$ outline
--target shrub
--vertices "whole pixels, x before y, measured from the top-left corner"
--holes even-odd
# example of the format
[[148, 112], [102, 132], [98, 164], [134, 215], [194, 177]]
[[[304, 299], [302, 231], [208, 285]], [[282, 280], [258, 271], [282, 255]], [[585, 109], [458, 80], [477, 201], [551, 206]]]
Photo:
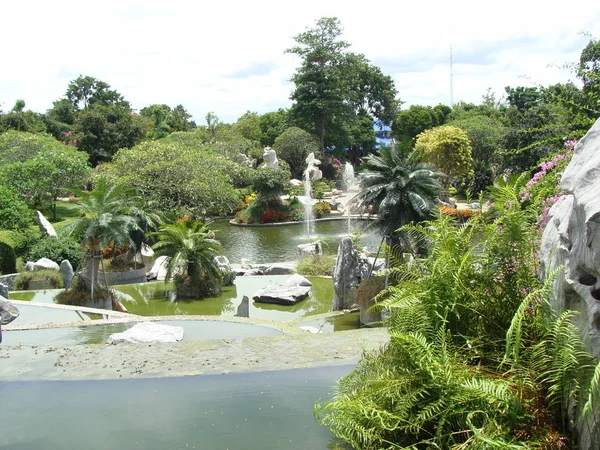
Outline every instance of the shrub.
[[259, 200], [268, 204], [269, 201], [278, 203], [288, 184], [288, 175], [283, 169], [265, 167], [256, 170], [252, 182], [252, 188], [258, 195]]
[[[85, 306], [91, 301], [91, 295], [89, 290], [80, 282], [77, 276], [73, 281], [70, 288], [59, 293], [54, 299], [55, 303], [66, 305]], [[113, 304], [113, 309], [115, 309], [115, 305], [117, 298], [113, 290], [107, 290], [101, 286], [96, 286], [94, 292], [94, 299], [106, 298], [110, 298]]]
[[288, 163], [292, 174], [296, 178], [301, 178], [306, 166], [305, 160], [311, 152], [316, 154], [319, 150], [319, 146], [317, 138], [309, 133], [299, 128], [294, 127], [290, 127], [277, 137], [273, 145], [277, 153], [278, 157]]
[[76, 271], [80, 266], [84, 258], [84, 250], [79, 242], [68, 236], [61, 236], [57, 238], [44, 237], [30, 248], [27, 254], [27, 260], [34, 261], [44, 257], [50, 259], [59, 264], [64, 260], [68, 260]]
[[271, 223], [275, 223], [284, 222], [288, 220], [289, 216], [287, 213], [277, 211], [270, 209], [261, 214], [260, 219], [261, 224]]
[[296, 265], [296, 269], [299, 274], [309, 276], [331, 276], [332, 268], [335, 266], [336, 260], [335, 256], [331, 255], [322, 255], [320, 256], [307, 256], [300, 259]]
[[7, 274], [16, 272], [16, 256], [14, 250], [12, 246], [5, 242], [0, 242], [0, 273]]
[[313, 206], [313, 211], [316, 218], [321, 218], [331, 212], [331, 207], [328, 203], [324, 202], [319, 202], [314, 205]]
[[22, 200], [10, 189], [4, 186], [0, 186], [0, 229], [11, 230], [18, 230], [28, 228], [32, 223], [32, 212]]
[[30, 283], [35, 282], [48, 283], [55, 289], [63, 288], [63, 281], [62, 276], [58, 270], [40, 270], [38, 271], [29, 271], [20, 273], [15, 280], [14, 284], [15, 290], [26, 290], [30, 289]]

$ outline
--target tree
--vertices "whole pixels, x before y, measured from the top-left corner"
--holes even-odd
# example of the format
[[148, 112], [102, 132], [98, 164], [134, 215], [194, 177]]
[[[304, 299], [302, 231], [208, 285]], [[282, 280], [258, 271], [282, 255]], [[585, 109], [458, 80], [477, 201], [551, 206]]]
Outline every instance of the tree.
[[505, 89], [507, 96], [507, 100], [510, 106], [516, 107], [520, 111], [526, 110], [538, 105], [540, 98], [540, 93], [537, 87], [527, 87], [519, 86], [513, 89], [509, 85]]
[[415, 146], [415, 151], [419, 153], [441, 170], [446, 175], [443, 179], [443, 185], [447, 190], [454, 178], [472, 178], [473, 172], [472, 149], [466, 132], [459, 128], [451, 126], [442, 126], [431, 129], [420, 134], [417, 138]]
[[148, 118], [152, 120], [152, 129], [147, 133], [147, 137], [151, 139], [159, 139], [173, 132], [182, 131], [190, 131], [197, 125], [191, 120], [191, 116], [181, 104], [172, 109], [167, 104], [154, 104], [140, 110], [140, 116]]
[[32, 223], [32, 211], [28, 209], [27, 205], [8, 187], [0, 185], [0, 230], [22, 230], [28, 228]]
[[25, 112], [24, 111], [25, 105], [26, 105], [24, 100], [23, 99], [20, 99], [16, 100], [15, 104], [12, 109], [12, 112], [19, 113]]
[[344, 52], [349, 46], [348, 42], [337, 40], [343, 32], [338, 18], [322, 18], [317, 21], [316, 28], [309, 29], [294, 38], [299, 45], [285, 51], [302, 57], [302, 62], [292, 79], [296, 86], [290, 98], [296, 102], [293, 108], [295, 114], [312, 122], [319, 141], [321, 152], [325, 147], [326, 125], [331, 116], [348, 113], [348, 104], [344, 102], [345, 98], [345, 87], [341, 79], [341, 67], [344, 61]]
[[255, 112], [246, 111], [232, 126], [232, 132], [241, 136], [255, 144], [259, 143], [261, 139], [260, 116]]
[[71, 103], [76, 110], [81, 110], [98, 103], [105, 106], [114, 105], [122, 107], [126, 109], [130, 109], [129, 102], [125, 101], [122, 95], [115, 90], [110, 89], [110, 85], [93, 77], [80, 75], [78, 78], [69, 83], [65, 96]]
[[263, 146], [272, 146], [274, 143], [276, 138], [286, 130], [290, 125], [289, 111], [281, 108], [273, 112], [268, 112], [260, 116], [259, 125], [261, 132], [260, 144]]
[[299, 128], [295, 127], [291, 127], [286, 130], [275, 140], [274, 147], [279, 157], [289, 164], [291, 172], [292, 178], [302, 179], [303, 173], [306, 167], [306, 159], [310, 153], [315, 153], [319, 151], [318, 141], [314, 136]]
[[399, 111], [393, 123], [391, 134], [393, 138], [397, 140], [406, 153], [410, 152], [414, 146], [416, 137], [421, 133], [434, 127], [442, 125], [449, 113], [449, 107], [443, 105], [439, 105], [434, 108], [429, 106], [415, 105], [411, 105], [408, 110]]
[[596, 101], [596, 107], [600, 107], [600, 40], [591, 39], [580, 55], [580, 59], [578, 69], [578, 75], [582, 81], [584, 86], [582, 90]]
[[360, 191], [353, 200], [361, 211], [370, 213], [374, 210], [377, 216], [377, 225], [381, 230], [383, 234], [398, 236], [397, 231], [400, 227], [410, 223], [416, 223], [431, 218], [431, 213], [435, 206], [435, 199], [440, 189], [439, 179], [443, 174], [434, 170], [432, 166], [412, 158], [405, 158], [402, 151], [397, 147], [389, 148], [385, 147], [380, 150], [380, 156], [368, 156], [363, 160], [360, 178]]
[[24, 162], [36, 156], [43, 148], [52, 147], [59, 143], [50, 136], [10, 130], [0, 134], [0, 166], [13, 163]]
[[261, 167], [255, 171], [253, 178], [252, 185], [253, 190], [258, 194], [258, 200], [261, 202], [265, 202], [268, 208], [269, 201], [279, 203], [281, 195], [283, 194], [285, 189], [289, 185], [288, 178], [289, 174], [285, 171], [279, 168], [271, 167]]
[[214, 258], [222, 253], [220, 243], [214, 239], [214, 234], [205, 223], [192, 221], [180, 220], [176, 223], [163, 226], [157, 233], [150, 233], [159, 241], [152, 246], [156, 256], [164, 256], [168, 257], [166, 266], [167, 270], [165, 282], [174, 278], [178, 297], [201, 298], [218, 295], [221, 291], [222, 281], [222, 273]]

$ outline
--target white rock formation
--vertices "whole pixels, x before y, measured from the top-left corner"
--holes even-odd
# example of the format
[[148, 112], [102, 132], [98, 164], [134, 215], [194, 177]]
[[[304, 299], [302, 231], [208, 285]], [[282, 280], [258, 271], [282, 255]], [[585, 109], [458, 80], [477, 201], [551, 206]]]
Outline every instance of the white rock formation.
[[41, 212], [36, 210], [36, 218], [39, 225], [41, 231], [45, 233], [52, 238], [57, 238], [57, 235], [55, 230], [51, 223], [47, 220]]
[[33, 268], [34, 271], [43, 270], [59, 270], [59, 265], [55, 262], [47, 258], [42, 258], [40, 259], [34, 263]]
[[142, 322], [135, 325], [124, 332], [110, 335], [106, 342], [110, 344], [133, 343], [172, 342], [182, 341], [184, 335], [184, 331], [183, 327], [158, 324], [153, 322]]

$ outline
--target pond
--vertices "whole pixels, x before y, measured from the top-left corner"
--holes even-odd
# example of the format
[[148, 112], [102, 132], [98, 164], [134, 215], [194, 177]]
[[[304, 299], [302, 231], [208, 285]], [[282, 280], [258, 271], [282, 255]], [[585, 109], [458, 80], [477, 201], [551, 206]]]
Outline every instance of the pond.
[[[252, 301], [252, 297], [261, 287], [274, 283], [282, 284], [290, 276], [284, 275], [268, 276], [236, 277], [235, 286], [225, 287], [221, 296], [201, 300], [183, 299], [173, 300], [170, 294], [173, 290], [173, 283], [155, 282], [114, 286], [123, 304], [131, 314], [146, 316], [196, 315], [235, 316], [245, 294], [249, 299], [249, 318], [284, 322], [294, 320], [312, 315], [325, 313], [331, 311], [333, 296], [333, 281], [328, 278], [309, 277], [312, 287], [309, 297], [292, 306], [257, 303]], [[59, 290], [47, 290], [45, 291], [24, 291], [11, 293], [11, 299], [51, 303]], [[23, 323], [30, 323], [27, 314], [22, 314]], [[70, 311], [61, 316], [73, 316], [77, 314]], [[41, 323], [36, 318], [34, 323]], [[62, 322], [70, 320], [54, 320]], [[58, 315], [64, 313], [59, 310]]]
[[[128, 323], [126, 324], [115, 324], [33, 330], [19, 331], [3, 331], [3, 345], [50, 345], [65, 346], [95, 344], [104, 344], [111, 334], [123, 332], [136, 324]], [[160, 324], [184, 327], [184, 341], [192, 341], [214, 339], [236, 339], [252, 337], [284, 335], [281, 331], [268, 327], [258, 325], [220, 321], [161, 321], [155, 322]]]
[[[242, 258], [248, 259], [253, 263], [271, 263], [293, 261], [299, 258], [297, 245], [312, 242], [317, 239], [325, 242], [323, 250], [325, 254], [337, 254], [338, 245], [341, 239], [348, 236], [348, 225], [346, 220], [341, 220], [322, 222], [315, 222], [315, 237], [307, 238], [303, 224], [268, 227], [238, 227], [230, 225], [229, 220], [219, 220], [211, 223], [211, 228], [218, 230], [215, 237], [222, 243], [224, 255], [233, 263], [240, 263]], [[350, 228], [363, 230], [361, 244], [375, 253], [382, 237], [376, 229], [364, 230], [371, 221], [363, 220], [352, 220]]]
[[337, 379], [348, 374], [352, 369], [351, 365], [324, 368], [180, 378], [135, 379], [130, 380], [2, 382], [0, 386], [2, 432], [0, 436], [0, 448], [7, 450], [57, 450], [83, 448], [90, 450], [111, 449], [244, 449], [327, 449], [334, 439], [330, 432], [314, 420], [312, 412], [315, 402], [330, 397]]

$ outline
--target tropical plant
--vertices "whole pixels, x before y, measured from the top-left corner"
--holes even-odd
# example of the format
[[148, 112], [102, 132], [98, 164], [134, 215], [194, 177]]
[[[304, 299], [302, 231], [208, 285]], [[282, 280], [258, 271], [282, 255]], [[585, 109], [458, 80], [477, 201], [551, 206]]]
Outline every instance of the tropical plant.
[[360, 178], [361, 189], [353, 200], [360, 211], [371, 214], [376, 214], [376, 224], [384, 234], [393, 235], [397, 229], [411, 222], [415, 223], [431, 218], [435, 203], [435, 198], [441, 187], [437, 179], [444, 175], [435, 170], [429, 165], [411, 158], [402, 158], [402, 151], [398, 148], [385, 148], [381, 149], [380, 156], [370, 156], [364, 159]]
[[262, 167], [255, 171], [252, 183], [252, 188], [258, 195], [258, 201], [266, 204], [268, 209], [270, 202], [275, 204], [280, 203], [281, 199], [280, 198], [284, 192], [288, 184], [289, 174], [281, 169], [273, 167]]
[[174, 279], [179, 297], [200, 298], [217, 295], [221, 289], [223, 275], [214, 258], [221, 254], [221, 243], [214, 239], [214, 234], [205, 223], [193, 221], [180, 220], [175, 223], [162, 226], [158, 232], [149, 233], [159, 241], [152, 246], [156, 257], [163, 256], [168, 257], [166, 268], [166, 281]]

